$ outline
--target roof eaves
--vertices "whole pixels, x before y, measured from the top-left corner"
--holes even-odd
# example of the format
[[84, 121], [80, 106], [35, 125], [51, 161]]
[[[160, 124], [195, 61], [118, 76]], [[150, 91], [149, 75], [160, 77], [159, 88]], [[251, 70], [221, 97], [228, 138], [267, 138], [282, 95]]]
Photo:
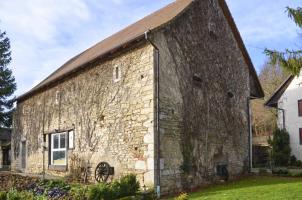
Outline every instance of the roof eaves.
[[294, 75], [290, 75], [274, 92], [271, 96], [264, 104], [265, 106], [270, 107], [275, 107], [275, 109], [278, 105], [278, 101], [282, 95], [294, 78], [295, 77]]
[[[39, 91], [44, 89], [58, 81], [59, 81], [72, 74], [78, 71], [98, 59], [101, 59], [113, 54], [120, 50], [124, 48], [127, 48], [129, 44], [130, 44], [141, 41], [144, 37], [144, 35], [142, 34], [127, 42], [109, 50], [107, 52], [100, 56], [98, 56], [91, 60], [87, 62], [82, 65], [71, 71], [70, 71], [62, 76], [58, 77], [50, 82], [44, 85], [40, 84], [34, 87], [34, 88], [27, 92], [21, 95], [16, 98], [17, 101], [21, 101], [26, 98], [26, 97], [34, 94]], [[46, 80], [50, 77], [55, 73], [61, 69], [59, 68], [54, 72], [42, 81], [41, 83], [45, 80]], [[66, 62], [71, 62], [71, 60], [79, 56], [80, 54]]]

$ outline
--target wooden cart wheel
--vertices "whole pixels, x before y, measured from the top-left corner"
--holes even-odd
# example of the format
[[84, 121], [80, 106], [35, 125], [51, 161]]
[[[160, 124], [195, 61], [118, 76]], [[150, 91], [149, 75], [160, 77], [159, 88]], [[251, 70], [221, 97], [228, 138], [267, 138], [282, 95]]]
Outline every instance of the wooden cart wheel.
[[95, 170], [95, 180], [98, 182], [105, 182], [107, 181], [110, 174], [110, 165], [106, 162], [100, 162], [97, 166]]

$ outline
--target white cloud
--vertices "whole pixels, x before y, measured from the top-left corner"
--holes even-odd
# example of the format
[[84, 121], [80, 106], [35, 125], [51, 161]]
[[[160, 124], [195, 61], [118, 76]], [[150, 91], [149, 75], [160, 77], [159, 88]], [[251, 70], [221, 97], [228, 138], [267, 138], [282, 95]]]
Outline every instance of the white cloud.
[[[17, 96], [27, 91], [72, 57], [101, 40], [133, 22], [173, 1], [174, 0], [154, 0], [150, 1], [132, 0], [20, 0], [0, 0], [0, 30], [6, 30], [11, 41], [13, 60], [11, 64], [18, 86]], [[265, 1], [261, 0], [246, 1], [238, 0], [227, 0], [240, 31], [245, 41], [251, 44], [257, 43], [269, 40], [279, 40], [285, 37], [295, 37], [296, 31], [294, 24], [289, 24], [289, 20], [284, 13], [284, 7], [293, 2], [288, 0]]]
[[297, 28], [293, 22], [288, 18], [285, 12], [286, 6], [298, 6], [298, 1], [295, 2], [287, 0], [264, 1], [262, 0], [245, 1], [237, 0], [226, 0], [232, 12], [238, 27], [241, 33], [244, 40], [250, 43], [259, 42], [267, 40], [279, 40], [283, 38], [291, 39], [297, 37]]
[[41, 81], [69, 59], [103, 39], [154, 10], [172, 1], [173, 0], [155, 0], [151, 2], [143, 2], [139, 0], [58, 0], [11, 0], [7, 1], [0, 1], [0, 29], [7, 31], [7, 33], [11, 41], [12, 56], [13, 60], [11, 65], [18, 84], [17, 96], [25, 92]]
[[0, 25], [1, 29], [6, 31], [11, 41], [12, 57], [13, 59], [11, 65], [18, 84], [17, 96], [29, 89], [35, 84], [45, 78], [48, 74], [74, 54], [79, 52], [79, 48], [75, 48], [70, 45], [62, 45], [62, 41], [70, 39], [67, 35], [73, 35], [72, 31], [81, 28], [81, 23], [87, 22], [91, 18], [88, 6], [82, 1], [78, 0], [28, 0], [24, 1], [18, 0], [0, 1]]

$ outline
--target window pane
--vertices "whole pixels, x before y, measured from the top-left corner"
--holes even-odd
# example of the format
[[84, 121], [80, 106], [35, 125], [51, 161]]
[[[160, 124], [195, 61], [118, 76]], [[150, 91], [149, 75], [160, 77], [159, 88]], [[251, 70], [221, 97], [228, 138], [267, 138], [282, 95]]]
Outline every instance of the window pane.
[[66, 164], [65, 160], [66, 162], [65, 155], [65, 151], [54, 151], [53, 154], [53, 165], [64, 165]]
[[66, 138], [66, 134], [61, 134], [60, 137], [60, 148], [65, 148]]
[[53, 148], [55, 149], [59, 148], [59, 135], [53, 135]]

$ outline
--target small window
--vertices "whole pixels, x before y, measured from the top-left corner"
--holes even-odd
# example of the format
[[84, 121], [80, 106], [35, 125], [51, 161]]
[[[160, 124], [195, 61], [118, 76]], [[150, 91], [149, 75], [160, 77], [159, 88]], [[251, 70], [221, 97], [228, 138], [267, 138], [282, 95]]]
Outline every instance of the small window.
[[114, 67], [113, 74], [113, 78], [114, 82], [116, 82], [120, 81], [121, 77], [121, 67], [117, 65]]
[[298, 116], [302, 116], [302, 100], [298, 100]]
[[58, 104], [59, 104], [60, 98], [60, 92], [58, 91], [56, 91], [56, 96], [55, 103]]
[[299, 140], [301, 146], [302, 144], [302, 128], [300, 128], [299, 131]]
[[56, 133], [51, 135], [51, 165], [66, 165], [66, 145], [67, 141], [66, 137], [66, 133], [65, 132], [63, 133]]

